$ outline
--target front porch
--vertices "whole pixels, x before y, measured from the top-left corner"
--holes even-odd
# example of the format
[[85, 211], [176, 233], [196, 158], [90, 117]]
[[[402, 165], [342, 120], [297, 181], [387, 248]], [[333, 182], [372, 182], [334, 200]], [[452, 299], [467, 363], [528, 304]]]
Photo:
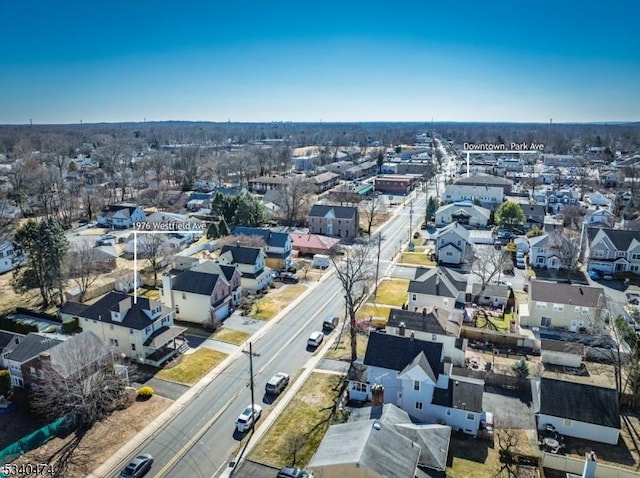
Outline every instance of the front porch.
[[161, 367], [164, 363], [174, 356], [189, 349], [189, 344], [184, 334], [188, 328], [176, 326], [165, 326], [153, 332], [144, 344], [146, 355], [143, 363], [157, 367]]

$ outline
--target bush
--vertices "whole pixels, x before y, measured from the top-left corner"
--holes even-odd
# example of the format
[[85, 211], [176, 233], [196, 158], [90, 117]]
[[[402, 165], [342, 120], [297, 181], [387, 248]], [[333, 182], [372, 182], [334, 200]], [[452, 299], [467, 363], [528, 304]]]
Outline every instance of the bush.
[[140, 400], [147, 400], [153, 396], [154, 392], [153, 388], [149, 386], [144, 386], [139, 389], [138, 390], [137, 395], [137, 399]]
[[9, 370], [0, 370], [0, 396], [7, 396], [12, 387], [11, 384], [11, 380]]

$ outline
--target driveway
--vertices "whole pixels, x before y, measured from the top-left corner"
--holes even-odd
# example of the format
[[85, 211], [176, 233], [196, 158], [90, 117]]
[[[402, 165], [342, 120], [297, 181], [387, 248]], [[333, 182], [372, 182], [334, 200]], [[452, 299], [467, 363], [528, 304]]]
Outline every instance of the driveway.
[[224, 320], [224, 327], [232, 329], [242, 331], [248, 333], [252, 335], [262, 328], [267, 322], [246, 316], [242, 316], [239, 311], [235, 311], [231, 316]]
[[483, 409], [488, 412], [492, 413], [494, 417], [494, 425], [498, 425], [503, 424], [508, 427], [512, 428], [527, 429], [536, 429], [535, 420], [532, 408], [531, 392], [520, 392], [504, 390], [500, 388], [486, 387], [483, 396]]

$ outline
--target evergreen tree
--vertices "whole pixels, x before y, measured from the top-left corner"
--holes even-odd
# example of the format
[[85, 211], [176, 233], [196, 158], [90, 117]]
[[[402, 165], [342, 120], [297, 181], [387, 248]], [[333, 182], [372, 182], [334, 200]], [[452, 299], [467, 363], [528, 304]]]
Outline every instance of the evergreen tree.
[[518, 378], [527, 378], [529, 375], [529, 368], [528, 363], [523, 360], [525, 359], [521, 359], [521, 360], [517, 362], [512, 366], [512, 369]]
[[230, 232], [226, 221], [223, 216], [218, 224], [219, 237], [223, 237], [228, 236]]
[[425, 220], [427, 223], [435, 218], [435, 214], [437, 210], [437, 204], [435, 199], [433, 196], [429, 196], [429, 198], [426, 205]]
[[212, 222], [208, 228], [206, 234], [207, 239], [215, 239], [221, 236], [219, 231], [218, 224], [214, 222]]
[[44, 305], [50, 305], [55, 291], [59, 294], [61, 303], [64, 298], [64, 286], [66, 277], [65, 264], [65, 258], [68, 252], [69, 244], [60, 225], [53, 219], [49, 218], [38, 222], [30, 220], [17, 231], [15, 239], [21, 246], [27, 257], [26, 266], [14, 274], [14, 288], [19, 291], [25, 291], [32, 288], [39, 288]]

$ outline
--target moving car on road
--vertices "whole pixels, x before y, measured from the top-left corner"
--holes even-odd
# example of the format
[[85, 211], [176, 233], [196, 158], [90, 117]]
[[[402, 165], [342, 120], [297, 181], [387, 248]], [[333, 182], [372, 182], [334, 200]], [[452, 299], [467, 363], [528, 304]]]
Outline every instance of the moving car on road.
[[261, 417], [262, 409], [259, 405], [253, 404], [253, 414], [252, 411], [252, 406], [250, 405], [247, 406], [236, 420], [236, 428], [238, 432], [242, 433], [250, 429], [254, 423], [256, 421]]
[[153, 463], [153, 459], [152, 455], [148, 454], [142, 454], [137, 456], [122, 470], [120, 474], [120, 478], [138, 478], [144, 476], [150, 469]]

